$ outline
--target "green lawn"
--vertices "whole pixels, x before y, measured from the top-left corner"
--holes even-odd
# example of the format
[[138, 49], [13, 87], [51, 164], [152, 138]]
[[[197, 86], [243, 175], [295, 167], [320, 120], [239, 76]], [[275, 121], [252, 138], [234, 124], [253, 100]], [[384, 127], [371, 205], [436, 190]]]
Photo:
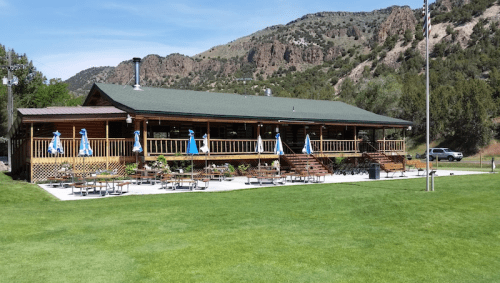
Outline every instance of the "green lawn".
[[12, 181], [0, 172], [0, 282], [198, 282], [235, 282], [246, 281], [271, 282], [500, 282], [500, 174], [442, 177], [436, 178], [436, 192], [424, 192], [425, 179], [403, 179], [379, 182], [328, 184], [250, 189], [223, 193], [192, 193], [134, 196], [60, 202], [54, 199], [36, 186]]

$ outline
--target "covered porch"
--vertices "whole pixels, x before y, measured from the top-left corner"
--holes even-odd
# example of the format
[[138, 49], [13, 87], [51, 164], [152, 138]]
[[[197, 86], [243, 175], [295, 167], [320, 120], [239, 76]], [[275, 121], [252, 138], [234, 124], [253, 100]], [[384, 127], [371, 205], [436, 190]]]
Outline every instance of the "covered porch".
[[[143, 117], [135, 116], [132, 123], [127, 123], [123, 117], [95, 119], [91, 121], [83, 121], [76, 119], [68, 121], [49, 121], [45, 122], [35, 119], [22, 125], [13, 140], [14, 168], [18, 171], [25, 171], [31, 181], [42, 181], [56, 172], [63, 163], [70, 164], [73, 170], [90, 172], [97, 170], [115, 170], [124, 176], [126, 164], [137, 162], [141, 163], [155, 161], [161, 154], [169, 161], [190, 160], [237, 164], [242, 162], [253, 163], [260, 158], [262, 162], [279, 158], [274, 152], [276, 132], [281, 134], [285, 154], [300, 154], [304, 144], [305, 136], [309, 133], [315, 156], [319, 158], [346, 157], [361, 157], [364, 152], [383, 152], [390, 155], [402, 155], [406, 152], [404, 136], [405, 128], [389, 128], [385, 126], [371, 127], [355, 125], [344, 125], [321, 123], [300, 123], [261, 121], [226, 121], [213, 119], [205, 121], [187, 121], [183, 119], [168, 117]], [[194, 130], [198, 149], [202, 146], [203, 141], [202, 137], [206, 132], [210, 153], [192, 156], [186, 155], [189, 128]], [[87, 129], [90, 146], [93, 150], [93, 156], [84, 158], [78, 155], [81, 139], [79, 132], [83, 128]], [[54, 156], [48, 153], [49, 144], [55, 131], [61, 132], [61, 143], [65, 152]], [[144, 151], [138, 155], [132, 151], [134, 141], [133, 133], [136, 129], [141, 132], [141, 142]], [[264, 152], [259, 155], [255, 151], [258, 135], [262, 136]]]

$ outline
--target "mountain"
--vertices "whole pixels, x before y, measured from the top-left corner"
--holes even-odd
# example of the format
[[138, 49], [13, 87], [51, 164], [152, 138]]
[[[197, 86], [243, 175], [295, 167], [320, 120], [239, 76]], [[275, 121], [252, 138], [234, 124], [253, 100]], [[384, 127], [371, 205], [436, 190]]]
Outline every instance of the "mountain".
[[77, 95], [87, 95], [90, 89], [94, 83], [105, 82], [110, 74], [114, 71], [114, 67], [106, 66], [108, 67], [93, 67], [82, 71], [66, 80], [65, 83], [69, 84], [68, 85], [68, 89], [73, 93]]
[[[322, 12], [306, 15], [285, 25], [273, 26], [226, 44], [214, 47], [204, 52], [191, 57], [178, 54], [172, 54], [166, 57], [155, 55], [146, 55], [141, 64], [141, 84], [155, 86], [188, 88], [196, 87], [208, 82], [233, 80], [235, 77], [250, 76], [256, 79], [269, 77], [280, 69], [291, 69], [301, 71], [345, 55], [351, 47], [366, 51], [373, 41], [382, 42], [389, 36], [403, 33], [406, 28], [414, 30], [416, 22], [413, 11], [408, 7], [395, 7], [369, 12]], [[72, 92], [85, 93], [95, 81], [121, 84], [127, 84], [133, 75], [133, 62], [129, 60], [121, 63], [116, 67], [108, 67], [90, 68], [79, 73], [67, 80]]]
[[[261, 94], [267, 86], [259, 85], [274, 77], [280, 77], [292, 73], [301, 73], [316, 67], [325, 65], [322, 70], [330, 75], [328, 82], [337, 94], [343, 81], [348, 77], [358, 83], [368, 65], [373, 73], [376, 66], [381, 64], [397, 69], [402, 65], [401, 54], [413, 50], [423, 56], [425, 51], [425, 40], [416, 40], [421, 29], [421, 9], [413, 10], [406, 6], [402, 7], [394, 6], [370, 12], [320, 12], [306, 15], [285, 25], [272, 26], [224, 45], [216, 46], [206, 51], [191, 57], [178, 54], [172, 54], [167, 56], [149, 55], [141, 60], [141, 85], [186, 89], [235, 92], [250, 91], [236, 84], [236, 79], [249, 77], [254, 80], [250, 93]], [[134, 74], [133, 61], [127, 60], [114, 67], [101, 67], [84, 70], [67, 80], [72, 92], [81, 95], [86, 94], [94, 82], [102, 82], [120, 84], [130, 84]], [[470, 0], [439, 0], [430, 6], [433, 14], [446, 19], [456, 9], [469, 5]], [[448, 42], [446, 30], [447, 23], [433, 23], [433, 36], [430, 40], [430, 50], [438, 43]], [[455, 26], [456, 36], [462, 48], [466, 48], [472, 29], [471, 25]], [[483, 0], [471, 2], [497, 2]], [[379, 50], [381, 45], [386, 50]]]

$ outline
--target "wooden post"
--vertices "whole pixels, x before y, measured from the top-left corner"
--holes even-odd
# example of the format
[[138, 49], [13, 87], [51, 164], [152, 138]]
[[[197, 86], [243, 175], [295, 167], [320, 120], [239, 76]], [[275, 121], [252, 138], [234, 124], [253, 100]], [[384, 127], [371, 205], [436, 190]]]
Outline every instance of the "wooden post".
[[385, 139], [386, 139], [385, 135], [386, 137], [385, 132], [385, 128], [383, 128], [383, 151], [385, 154], [386, 151], [385, 141], [386, 143]]
[[73, 170], [76, 170], [75, 166], [76, 160], [76, 141], [75, 139], [76, 135], [75, 126], [73, 123], [73, 138], [72, 142], [73, 146], [72, 155], [72, 166]]
[[406, 131], [407, 130], [403, 129], [403, 152], [406, 156], [407, 153], [406, 152]]
[[110, 169], [109, 168], [109, 136], [109, 122], [110, 121], [106, 120], [106, 170]]
[[321, 125], [320, 128], [320, 152], [323, 153], [323, 125]]
[[209, 147], [210, 151], [209, 153], [208, 151], [208, 156], [210, 156], [210, 153], [212, 150], [210, 140], [210, 123], [211, 122], [207, 121], [207, 144]]
[[482, 168], [482, 155], [480, 152], [480, 168]]
[[143, 120], [143, 146], [144, 162], [145, 162], [147, 155], [148, 157], [147, 150], [147, 121], [145, 120]]
[[33, 123], [31, 123], [30, 132], [30, 155], [29, 153], [30, 159], [30, 182], [33, 183], [33, 140], [34, 142], [33, 138], [34, 132], [33, 127]]
[[354, 126], [354, 152], [356, 153], [358, 152], [357, 147], [357, 128], [358, 127]]

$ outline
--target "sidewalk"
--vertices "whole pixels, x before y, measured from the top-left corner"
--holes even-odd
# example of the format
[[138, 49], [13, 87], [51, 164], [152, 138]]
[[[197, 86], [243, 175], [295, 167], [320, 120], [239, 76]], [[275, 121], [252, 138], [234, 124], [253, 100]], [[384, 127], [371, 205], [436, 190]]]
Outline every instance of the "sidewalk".
[[[220, 181], [214, 180], [210, 181], [208, 189], [204, 190], [197, 190], [191, 191], [186, 188], [176, 190], [168, 189], [161, 189], [161, 183], [153, 185], [148, 183], [138, 185], [130, 184], [129, 191], [120, 196], [135, 195], [166, 194], [175, 193], [198, 192], [219, 192], [246, 189], [264, 187], [275, 187], [295, 185], [314, 184], [318, 183], [291, 182], [287, 181], [285, 185], [278, 183], [278, 185], [274, 185], [270, 183], [266, 183], [261, 186], [257, 183], [252, 181], [252, 184], [247, 184], [247, 177], [235, 177], [233, 181]], [[386, 178], [387, 174], [381, 171], [379, 180], [371, 180], [367, 174], [359, 175], [336, 175], [326, 176], [325, 181], [318, 184], [329, 183], [362, 182], [367, 181], [374, 181], [379, 182], [391, 180], [401, 180], [415, 178], [425, 178], [420, 171], [420, 177], [415, 169], [414, 171], [405, 172], [405, 177], [400, 177], [400, 173], [395, 173], [393, 178]], [[72, 189], [58, 186], [51, 186], [48, 184], [40, 184], [39, 186], [60, 200], [74, 200], [99, 199], [118, 196], [118, 194], [114, 194], [103, 196], [92, 193], [82, 196], [79, 190], [75, 189], [75, 194], [72, 194]], [[442, 170], [437, 170], [437, 178], [445, 176], [449, 176], [452, 174], [456, 176], [461, 175], [489, 174], [485, 172]]]

